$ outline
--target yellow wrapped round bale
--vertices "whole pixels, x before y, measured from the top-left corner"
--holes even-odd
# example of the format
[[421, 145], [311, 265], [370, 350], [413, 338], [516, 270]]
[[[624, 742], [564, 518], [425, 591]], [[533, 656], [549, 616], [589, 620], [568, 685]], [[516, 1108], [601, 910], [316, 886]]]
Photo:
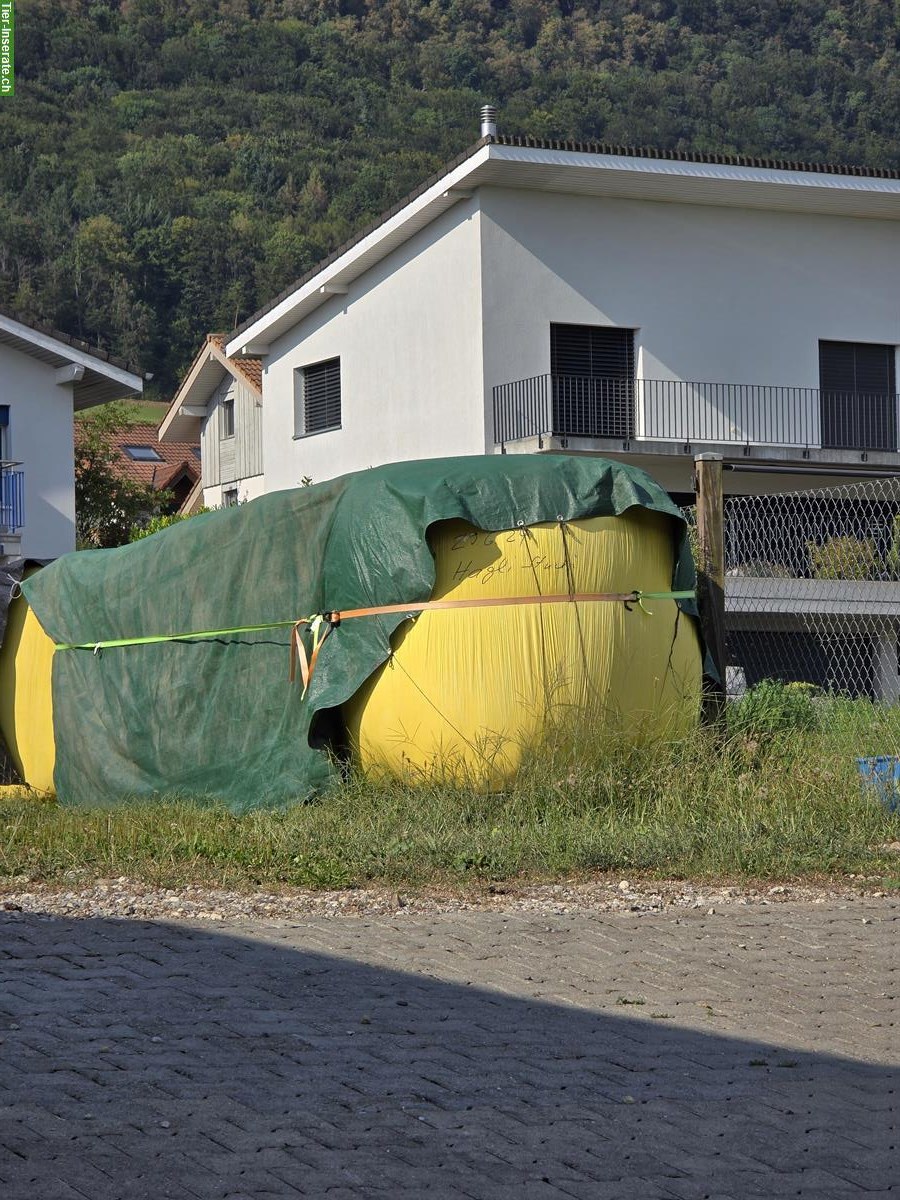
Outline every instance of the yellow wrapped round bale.
[[10, 604], [5, 632], [0, 650], [0, 729], [21, 780], [37, 791], [53, 795], [55, 758], [51, 682], [54, 645], [21, 595]]
[[[680, 612], [674, 599], [653, 599], [640, 606], [606, 600], [425, 611], [394, 634], [392, 656], [343, 707], [352, 749], [364, 770], [404, 778], [450, 777], [498, 790], [511, 783], [525, 755], [554, 725], [587, 715], [600, 732], [623, 733], [637, 740], [685, 731], [698, 721], [702, 671], [699, 638], [692, 619]], [[674, 547], [671, 519], [662, 514], [635, 506], [620, 516], [541, 524], [500, 533], [486, 533], [458, 520], [437, 523], [428, 533], [437, 571], [432, 598], [453, 600], [588, 593], [665, 592], [672, 588]]]

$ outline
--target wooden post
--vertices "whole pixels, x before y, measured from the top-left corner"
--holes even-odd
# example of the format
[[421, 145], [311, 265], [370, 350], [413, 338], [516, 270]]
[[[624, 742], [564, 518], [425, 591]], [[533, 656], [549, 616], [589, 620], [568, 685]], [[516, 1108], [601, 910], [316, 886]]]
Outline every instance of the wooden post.
[[697, 526], [699, 549], [698, 580], [698, 601], [702, 631], [708, 651], [719, 675], [719, 680], [706, 676], [704, 681], [703, 719], [711, 724], [723, 716], [725, 704], [725, 674], [726, 652], [725, 648], [723, 463], [721, 454], [708, 453], [695, 456], [695, 483]]

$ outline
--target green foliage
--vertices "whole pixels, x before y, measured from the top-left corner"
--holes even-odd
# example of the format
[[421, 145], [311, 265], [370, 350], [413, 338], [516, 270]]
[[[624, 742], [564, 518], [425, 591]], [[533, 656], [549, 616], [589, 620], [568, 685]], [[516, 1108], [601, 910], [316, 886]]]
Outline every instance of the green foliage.
[[505, 133], [896, 167], [900, 161], [900, 13], [895, 5], [864, 0], [793, 0], [784, 4], [697, 0], [516, 0], [494, 4], [399, 0], [184, 0], [112, 0], [93, 4], [24, 0], [17, 29], [19, 88], [4, 112], [0, 302], [153, 367], [160, 394], [170, 394], [205, 331], [231, 328], [477, 137], [476, 110], [485, 100], [499, 104]]
[[119, 455], [114, 439], [130, 425], [126, 405], [108, 404], [79, 417], [75, 423], [75, 479], [76, 537], [78, 548], [97, 548], [117, 546], [128, 541], [131, 527], [153, 515], [170, 500], [170, 493], [154, 489], [118, 472]]
[[773, 680], [763, 680], [737, 701], [727, 708], [728, 729], [733, 734], [757, 738], [814, 729], [817, 724], [817, 713], [813, 698], [815, 689], [812, 685], [801, 683], [784, 683]]
[[213, 510], [202, 506], [190, 513], [156, 514], [146, 522], [133, 525], [129, 533], [128, 542], [133, 543], [190, 518]]
[[808, 543], [813, 578], [824, 580], [871, 580], [876, 574], [877, 556], [874, 541], [868, 538], [861, 539], [850, 536], [831, 537], [820, 545], [814, 542]]
[[895, 515], [892, 520], [891, 533], [891, 543], [888, 552], [886, 565], [892, 579], [900, 579], [900, 515]]

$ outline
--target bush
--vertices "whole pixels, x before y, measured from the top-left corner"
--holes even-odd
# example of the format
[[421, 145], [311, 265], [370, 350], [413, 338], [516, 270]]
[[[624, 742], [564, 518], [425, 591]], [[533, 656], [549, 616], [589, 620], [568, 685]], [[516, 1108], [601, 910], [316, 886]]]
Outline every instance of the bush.
[[794, 731], [815, 729], [817, 723], [817, 713], [812, 697], [815, 690], [813, 685], [802, 683], [785, 683], [773, 680], [763, 680], [728, 709], [728, 721], [730, 730], [735, 733], [755, 737]]
[[166, 515], [156, 515], [144, 524], [132, 526], [129, 535], [129, 542], [132, 543], [151, 535], [189, 518], [212, 510], [206, 507], [201, 507], [191, 513], [174, 513]]
[[868, 538], [862, 539], [847, 536], [830, 538], [820, 545], [814, 542], [808, 543], [813, 577], [822, 580], [870, 580], [876, 576], [876, 551], [874, 541]]

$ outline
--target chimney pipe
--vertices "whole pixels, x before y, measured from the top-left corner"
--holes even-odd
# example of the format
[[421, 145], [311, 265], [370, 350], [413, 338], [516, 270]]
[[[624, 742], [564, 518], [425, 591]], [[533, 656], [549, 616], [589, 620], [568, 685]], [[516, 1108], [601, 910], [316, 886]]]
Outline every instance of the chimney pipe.
[[485, 105], [480, 109], [481, 125], [481, 137], [497, 137], [497, 125], [496, 121], [497, 113], [496, 107], [492, 105]]

